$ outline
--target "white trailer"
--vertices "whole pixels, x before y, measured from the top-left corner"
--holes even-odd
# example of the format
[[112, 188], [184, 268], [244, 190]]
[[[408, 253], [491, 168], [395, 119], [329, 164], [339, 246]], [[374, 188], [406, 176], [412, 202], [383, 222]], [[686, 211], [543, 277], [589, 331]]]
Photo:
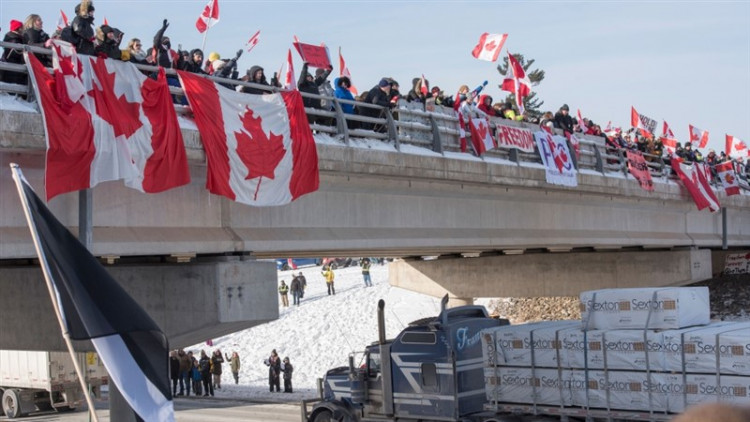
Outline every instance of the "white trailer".
[[[63, 352], [0, 350], [0, 395], [2, 402], [0, 409], [0, 417], [4, 414], [9, 418], [16, 418], [32, 412], [51, 410], [73, 410], [84, 400], [82, 388], [69, 353]], [[85, 372], [86, 381], [95, 396], [99, 396], [101, 386], [108, 383], [108, 376], [104, 367], [95, 353], [77, 353], [78, 364]]]

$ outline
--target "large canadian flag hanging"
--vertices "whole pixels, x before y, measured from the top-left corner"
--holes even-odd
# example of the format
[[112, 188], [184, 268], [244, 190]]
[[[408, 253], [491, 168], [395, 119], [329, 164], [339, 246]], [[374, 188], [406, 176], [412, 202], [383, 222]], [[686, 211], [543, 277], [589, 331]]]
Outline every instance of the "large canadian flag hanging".
[[718, 178], [721, 182], [727, 196], [736, 195], [740, 194], [740, 188], [732, 161], [726, 161], [715, 166]]
[[673, 157], [671, 160], [671, 166], [689, 192], [699, 210], [707, 208], [712, 212], [719, 211], [720, 207], [718, 199], [709, 184], [705, 176], [704, 172], [699, 169], [696, 163], [692, 165], [685, 164], [681, 158]]
[[209, 191], [248, 205], [261, 206], [283, 205], [318, 189], [319, 181], [317, 152], [299, 91], [293, 91], [261, 95], [250, 95], [229, 90], [205, 78], [187, 72], [177, 71], [195, 118], [206, 153], [208, 166], [206, 186]]
[[495, 148], [494, 140], [490, 132], [489, 124], [486, 118], [470, 118], [469, 122], [472, 145], [477, 156], [480, 156], [489, 150]]
[[502, 90], [510, 92], [514, 94], [516, 105], [520, 114], [524, 114], [525, 110], [523, 103], [523, 99], [529, 95], [531, 91], [531, 83], [524, 70], [520, 64], [510, 52], [508, 52], [508, 66], [506, 74], [501, 87]]
[[203, 33], [219, 21], [219, 7], [218, 0], [210, 0], [208, 4], [205, 6], [203, 11], [196, 22], [196, 27], [199, 32]]
[[692, 125], [689, 125], [689, 129], [690, 143], [694, 146], [698, 148], [703, 148], [707, 145], [709, 133], [703, 130]]
[[480, 37], [478, 44], [473, 49], [472, 54], [475, 58], [492, 62], [496, 61], [505, 42], [509, 34], [495, 34], [483, 33]]
[[158, 80], [147, 78], [131, 63], [86, 56], [77, 57], [73, 48], [68, 42], [53, 41], [53, 65], [56, 76], [52, 77], [34, 55], [26, 55], [26, 62], [42, 110], [47, 145], [45, 183], [47, 201], [59, 194], [95, 187], [100, 182], [123, 179], [128, 187], [151, 193], [159, 192], [189, 183], [190, 179], [184, 144], [163, 69], [159, 74]]
[[750, 157], [750, 150], [745, 142], [738, 138], [731, 135], [726, 135], [726, 142], [725, 151], [728, 156], [736, 158], [739, 157]]

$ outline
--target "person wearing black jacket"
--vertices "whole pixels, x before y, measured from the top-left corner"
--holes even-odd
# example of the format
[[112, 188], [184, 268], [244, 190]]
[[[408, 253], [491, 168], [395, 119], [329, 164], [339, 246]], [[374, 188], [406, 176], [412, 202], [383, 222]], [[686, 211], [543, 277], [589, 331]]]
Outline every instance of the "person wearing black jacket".
[[[377, 105], [386, 108], [390, 108], [392, 104], [390, 101], [391, 83], [383, 77], [378, 84], [370, 90], [365, 98], [364, 102], [370, 104]], [[359, 114], [365, 116], [378, 118], [383, 116], [383, 110], [381, 109], [368, 107], [361, 107], [359, 110]], [[385, 132], [385, 126], [381, 125], [376, 125], [372, 123], [362, 122], [362, 128], [371, 130], [376, 129], [381, 132]]]
[[202, 74], [207, 74], [202, 68], [203, 60], [203, 54], [202, 50], [196, 48], [190, 51], [189, 56], [189, 60], [184, 61], [180, 63], [182, 70], [193, 73]]
[[563, 105], [555, 115], [554, 118], [554, 123], [555, 127], [561, 129], [565, 132], [567, 132], [572, 135], [574, 131], [573, 124], [573, 120], [569, 113], [569, 108], [567, 104], [563, 104]]
[[97, 29], [97, 38], [100, 44], [95, 47], [95, 51], [97, 55], [118, 60], [129, 60], [129, 50], [124, 54], [128, 57], [123, 58], [123, 52], [119, 48], [120, 43], [124, 34], [119, 29], [111, 27], [108, 25], [103, 25]]
[[[5, 34], [3, 41], [5, 42], [19, 44], [24, 44], [24, 39], [21, 31], [23, 24], [17, 20], [10, 20], [10, 31]], [[12, 63], [22, 65], [24, 64], [23, 50], [5, 47], [2, 56], [2, 62]], [[4, 70], [0, 70], [0, 81], [9, 83], [13, 83], [26, 85], [27, 78], [26, 74]]]
[[[263, 67], [258, 65], [254, 65], [247, 71], [246, 75], [242, 77], [241, 81], [249, 82], [261, 85], [265, 85], [270, 87], [269, 83], [267, 82]], [[271, 89], [265, 90], [266, 89], [244, 86], [241, 88], [241, 92], [245, 93], [256, 94], [266, 94], [271, 92]]]
[[95, 10], [92, 2], [85, 2], [87, 5], [85, 10], [83, 10], [82, 3], [75, 6], [75, 14], [76, 16], [71, 24], [72, 32], [75, 38], [74, 44], [78, 54], [93, 55], [95, 54], [95, 48], [94, 44], [95, 34], [93, 24], [94, 18], [93, 14]]
[[199, 369], [201, 376], [204, 392], [203, 396], [214, 396], [214, 391], [211, 376], [212, 361], [211, 360], [204, 350], [201, 350], [201, 356], [199, 362]]
[[275, 349], [273, 349], [269, 358], [265, 360], [265, 364], [269, 367], [269, 384], [270, 392], [274, 392], [274, 387], [277, 393], [281, 391], [280, 386], [281, 361]]
[[[42, 29], [43, 25], [42, 18], [36, 14], [31, 14], [25, 20], [23, 28], [23, 43], [29, 45], [40, 47], [47, 47], [46, 43], [50, 38], [48, 34]], [[39, 59], [41, 63], [48, 67], [51, 66], [51, 56], [37, 53], [34, 55]]]
[[180, 374], [180, 361], [177, 355], [177, 351], [171, 351], [169, 359], [170, 371], [170, 378], [172, 382], [173, 390], [173, 396], [177, 395], [177, 385]]
[[[318, 69], [323, 71], [321, 72], [316, 72], [317, 77], [314, 78], [308, 71], [309, 64], [305, 62], [302, 68], [299, 79], [298, 86], [299, 91], [316, 95], [320, 95], [319, 87], [324, 84], [332, 70], [332, 66], [326, 69]], [[310, 108], [323, 109], [321, 99], [317, 98], [303, 97], [303, 103], [305, 107]], [[318, 116], [308, 115], [309, 124], [318, 123], [324, 124], [327, 120], [324, 116]]]

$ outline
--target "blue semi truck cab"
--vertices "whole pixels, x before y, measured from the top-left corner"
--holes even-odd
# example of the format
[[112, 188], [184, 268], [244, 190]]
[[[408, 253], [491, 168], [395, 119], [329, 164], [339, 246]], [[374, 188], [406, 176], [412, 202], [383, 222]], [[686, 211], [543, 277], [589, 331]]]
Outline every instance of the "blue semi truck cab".
[[426, 318], [413, 322], [392, 340], [386, 340], [384, 326], [384, 301], [380, 300], [378, 306], [379, 339], [365, 349], [363, 365], [355, 366], [355, 354], [349, 356], [349, 365], [328, 370], [322, 382], [321, 395], [309, 412], [305, 401], [302, 410], [303, 421], [309, 422], [426, 421], [465, 421], [469, 416], [481, 414], [486, 402], [480, 332], [484, 329], [508, 324], [507, 320], [490, 318], [483, 306], [464, 306], [447, 309], [447, 295], [442, 301], [440, 314], [436, 317]]

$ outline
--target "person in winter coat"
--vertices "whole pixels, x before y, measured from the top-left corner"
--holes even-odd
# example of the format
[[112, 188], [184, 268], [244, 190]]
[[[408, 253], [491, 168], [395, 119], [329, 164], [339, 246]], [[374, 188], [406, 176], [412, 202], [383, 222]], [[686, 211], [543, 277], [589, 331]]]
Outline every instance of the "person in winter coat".
[[563, 104], [555, 115], [554, 118], [555, 123], [555, 127], [564, 131], [570, 134], [574, 134], [573, 120], [569, 113], [569, 108], [567, 104]]
[[211, 378], [212, 366], [211, 360], [204, 350], [201, 350], [201, 356], [199, 362], [199, 369], [201, 374], [201, 378], [204, 391], [203, 396], [214, 396], [214, 391], [212, 382]]
[[[416, 102], [424, 104], [428, 96], [422, 93], [422, 89], [421, 78], [413, 78], [412, 83], [412, 89], [408, 92], [406, 100], [409, 102]], [[427, 92], [429, 92], [429, 82], [425, 79], [425, 84], [427, 87]]]
[[[334, 96], [339, 99], [349, 100], [354, 101], [354, 97], [350, 90], [351, 86], [350, 78], [346, 76], [342, 76], [333, 80], [336, 87], [334, 92]], [[354, 104], [339, 103], [344, 113], [349, 114], [354, 114]], [[347, 125], [350, 130], [356, 128], [356, 121], [347, 120]]]
[[[25, 19], [23, 27], [23, 43], [29, 45], [40, 47], [48, 47], [49, 36], [43, 29], [43, 22], [40, 16], [36, 14], [31, 14]], [[38, 53], [34, 55], [47, 67], [51, 66], [51, 56]]]
[[[377, 85], [370, 90], [364, 100], [365, 103], [379, 106], [383, 108], [363, 107], [359, 108], [358, 110], [361, 115], [374, 118], [383, 117], [385, 112], [382, 108], [389, 109], [392, 105], [390, 101], [391, 85], [387, 79], [383, 78]], [[381, 132], [385, 132], [385, 125], [376, 125], [372, 123], [362, 122], [361, 125], [363, 129], [371, 130], [375, 129]]]
[[284, 307], [288, 307], [289, 306], [288, 302], [288, 298], [289, 286], [285, 284], [285, 280], [282, 280], [280, 285], [278, 289], [281, 297], [282, 306]]
[[299, 272], [297, 278], [299, 280], [300, 288], [300, 299], [304, 297], [304, 292], [306, 288], [307, 284], [306, 279], [302, 272]]
[[293, 393], [292, 385], [292, 381], [293, 367], [288, 357], [285, 357], [282, 364], [281, 369], [284, 373], [283, 377], [284, 381], [284, 393]]
[[226, 359], [230, 364], [230, 368], [234, 379], [236, 384], [238, 384], [240, 365], [240, 359], [238, 353], [234, 350], [231, 356], [225, 355]]
[[365, 285], [365, 287], [371, 287], [372, 283], [371, 279], [370, 272], [371, 263], [369, 258], [364, 258], [361, 265], [362, 269], [362, 273]]
[[[246, 75], [240, 80], [253, 83], [260, 85], [270, 86], [265, 77], [264, 70], [261, 66], [255, 65], [248, 70]], [[272, 91], [270, 89], [266, 90], [266, 89], [252, 87], [242, 86], [241, 92], [252, 94], [266, 94]]]
[[[320, 88], [326, 81], [332, 70], [332, 66], [326, 69], [317, 69], [315, 79], [308, 71], [309, 64], [304, 62], [299, 78], [298, 85], [299, 91], [316, 95], [321, 95]], [[305, 107], [309, 108], [324, 109], [320, 98], [315, 98], [303, 97], [303, 103]], [[324, 120], [328, 120], [322, 116], [316, 116], [308, 115], [308, 120], [310, 124], [315, 123], [323, 123]]]
[[95, 34], [93, 26], [95, 8], [92, 2], [88, 1], [85, 8], [81, 7], [83, 2], [75, 6], [75, 17], [70, 25], [73, 38], [72, 42], [76, 48], [78, 54], [95, 55], [95, 44], [94, 46]]
[[192, 360], [190, 356], [182, 349], [180, 349], [177, 354], [178, 358], [180, 362], [180, 367], [179, 369], [180, 373], [179, 377], [180, 391], [177, 396], [183, 396], [186, 388], [188, 397], [190, 395], [191, 387], [191, 383], [189, 373], [192, 366]]
[[200, 371], [199, 362], [198, 360], [193, 358], [192, 367], [190, 374], [191, 376], [193, 389], [195, 396], [200, 396], [202, 393], [202, 376]]
[[493, 99], [490, 95], [482, 94], [479, 98], [479, 103], [477, 106], [477, 108], [489, 116], [496, 116], [495, 108], [494, 110], [493, 105]]
[[334, 282], [335, 275], [333, 270], [330, 265], [322, 268], [322, 274], [326, 282], [328, 293], [328, 295], [335, 295], [335, 291]]
[[128, 43], [129, 59], [131, 62], [139, 64], [147, 64], [147, 53], [142, 47], [142, 43], [140, 39], [136, 38], [132, 38]]
[[180, 369], [180, 361], [178, 357], [177, 353], [178, 352], [174, 350], [170, 352], [169, 362], [170, 372], [170, 378], [172, 382], [173, 392], [173, 396], [177, 396], [177, 386], [179, 377]]
[[[3, 41], [5, 42], [19, 44], [25, 44], [22, 32], [23, 23], [17, 20], [10, 20], [10, 31], [5, 34]], [[14, 49], [9, 47], [5, 47], [2, 56], [2, 61], [4, 62], [22, 65], [24, 64], [23, 49]], [[10, 83], [27, 85], [27, 78], [26, 74], [22, 73], [0, 70], [0, 81]]]
[[301, 290], [300, 282], [298, 277], [294, 277], [291, 282], [289, 287], [293, 298], [293, 304], [297, 306], [299, 306], [299, 301]]
[[202, 50], [196, 48], [190, 51], [189, 55], [189, 59], [181, 63], [181, 70], [193, 73], [202, 74], [207, 74], [202, 68], [203, 60], [203, 54]]
[[214, 389], [221, 389], [221, 385], [222, 365], [224, 363], [224, 359], [219, 348], [213, 352], [211, 359], [211, 370], [213, 377], [213, 385]]
[[269, 386], [270, 392], [274, 392], [274, 387], [276, 390], [276, 392], [280, 392], [280, 382], [281, 362], [279, 357], [275, 349], [273, 349], [269, 358], [265, 360], [265, 364], [269, 367]]
[[96, 30], [98, 44], [95, 48], [95, 52], [97, 56], [126, 61], [130, 60], [130, 49], [122, 51], [119, 48], [120, 43], [124, 34], [119, 29], [106, 25], [102, 25]]

